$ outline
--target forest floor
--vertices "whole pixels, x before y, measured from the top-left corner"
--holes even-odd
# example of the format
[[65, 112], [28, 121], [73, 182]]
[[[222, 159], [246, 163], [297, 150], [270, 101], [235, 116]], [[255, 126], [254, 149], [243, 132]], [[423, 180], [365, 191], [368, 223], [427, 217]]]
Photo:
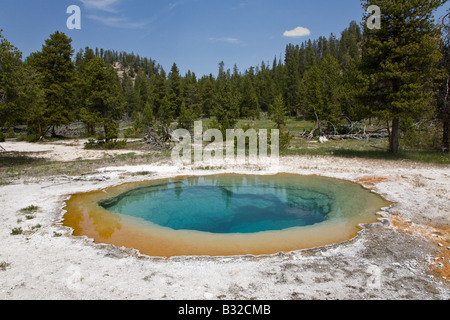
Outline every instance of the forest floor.
[[[174, 167], [168, 154], [147, 151], [135, 146], [132, 150], [106, 151], [83, 149], [84, 140], [64, 140], [53, 142], [32, 144], [24, 142], [10, 141], [1, 144], [8, 152], [0, 155], [0, 299], [275, 299], [426, 299], [445, 300], [450, 298], [450, 166], [446, 164], [394, 160], [372, 159], [355, 155], [288, 155], [281, 157], [279, 167], [222, 166], [216, 170], [212, 168]], [[166, 259], [143, 256], [135, 250], [93, 243], [90, 239], [73, 237], [70, 230], [61, 226], [64, 202], [71, 194], [96, 190], [128, 182], [171, 177], [181, 175], [201, 175], [223, 173], [271, 174], [277, 172], [324, 176], [344, 179], [360, 183], [395, 203], [376, 224], [366, 225], [357, 237], [347, 242], [324, 247], [266, 256], [212, 257], [177, 257]]]

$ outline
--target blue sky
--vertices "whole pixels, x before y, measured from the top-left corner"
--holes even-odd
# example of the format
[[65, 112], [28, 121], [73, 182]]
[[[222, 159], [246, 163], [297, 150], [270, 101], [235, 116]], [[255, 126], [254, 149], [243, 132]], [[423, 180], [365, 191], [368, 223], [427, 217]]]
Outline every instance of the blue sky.
[[[49, 35], [57, 30], [63, 31], [73, 39], [73, 47], [78, 50], [87, 46], [131, 52], [155, 59], [167, 72], [175, 61], [183, 75], [189, 69], [199, 76], [210, 73], [217, 74], [219, 61], [224, 61], [226, 68], [232, 68], [236, 62], [240, 71], [259, 64], [263, 61], [272, 63], [274, 57], [282, 55], [287, 43], [300, 43], [310, 38], [315, 39], [322, 35], [328, 37], [332, 32], [337, 36], [354, 20], [361, 23], [363, 11], [359, 0], [180, 0], [160, 1], [156, 0], [2, 0], [0, 12], [0, 29], [4, 29], [4, 35], [27, 56], [32, 52], [38, 51]], [[78, 5], [81, 9], [81, 30], [68, 30], [65, 24], [69, 16], [65, 11], [69, 5]], [[291, 35], [303, 35], [298, 38]], [[439, 11], [444, 13], [445, 7]]]

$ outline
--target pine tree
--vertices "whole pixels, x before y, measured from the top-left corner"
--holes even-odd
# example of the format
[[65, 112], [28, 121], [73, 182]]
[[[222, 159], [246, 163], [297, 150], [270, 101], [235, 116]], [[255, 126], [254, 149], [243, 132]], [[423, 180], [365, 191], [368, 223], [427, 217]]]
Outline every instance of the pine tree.
[[38, 83], [37, 75], [21, 60], [22, 54], [19, 50], [3, 37], [0, 29], [0, 122], [0, 126], [10, 126], [18, 124], [28, 123], [30, 132], [37, 135], [38, 139], [42, 134], [42, 110], [41, 105], [43, 101], [43, 92]]
[[219, 64], [219, 70], [217, 79], [219, 80], [223, 80], [226, 79], [225, 64], [222, 60]]
[[160, 133], [164, 140], [167, 138], [170, 132], [170, 126], [174, 119], [174, 109], [173, 109], [169, 100], [167, 96], [165, 97], [164, 97], [159, 108], [158, 113], [158, 119], [160, 123]]
[[87, 98], [89, 94], [88, 89], [85, 82], [86, 81], [87, 69], [88, 64], [95, 58], [94, 50], [88, 47], [83, 50], [82, 48], [77, 54], [75, 63], [76, 71], [75, 98], [74, 99], [74, 111], [76, 119], [80, 120], [84, 122], [86, 126], [86, 132], [88, 136], [95, 136], [95, 125], [97, 121], [93, 115], [89, 112], [87, 107], [85, 103]]
[[221, 130], [224, 135], [227, 129], [234, 129], [235, 126], [239, 117], [239, 109], [240, 97], [238, 92], [233, 91], [230, 82], [225, 79], [218, 80], [218, 85], [216, 97], [216, 102], [214, 110], [214, 114], [216, 121], [217, 129]]
[[120, 81], [116, 72], [111, 66], [107, 66], [100, 57], [96, 57], [89, 62], [86, 67], [86, 71], [84, 77], [84, 89], [86, 93], [84, 115], [85, 119], [103, 127], [104, 131], [104, 141], [108, 141], [117, 139], [117, 124], [113, 121], [118, 120], [122, 117], [125, 106], [125, 102], [120, 87]]
[[276, 86], [274, 82], [272, 70], [263, 68], [260, 73], [257, 74], [256, 79], [256, 84], [255, 89], [257, 93], [257, 98], [260, 106], [260, 110], [264, 112], [268, 112], [271, 104], [273, 104], [275, 97], [277, 94], [276, 90]]
[[124, 98], [126, 102], [126, 115], [131, 116], [135, 111], [139, 109], [140, 98], [139, 98], [137, 89], [135, 91], [135, 86], [131, 78], [125, 73], [123, 74], [122, 83], [122, 90]]
[[308, 40], [305, 49], [305, 63], [306, 69], [307, 69], [311, 68], [314, 64], [318, 62], [315, 53], [311, 40]]
[[149, 102], [150, 98], [150, 93], [149, 82], [146, 75], [143, 71], [139, 71], [134, 84], [134, 94], [136, 101], [137, 99], [137, 104], [133, 110], [133, 111], [142, 112], [145, 105]]
[[168, 94], [168, 88], [165, 76], [165, 73], [163, 69], [153, 77], [152, 82], [151, 98], [151, 102], [153, 106], [154, 115], [158, 118], [160, 114], [160, 110], [162, 106], [164, 98], [167, 98]]
[[341, 99], [341, 106], [343, 114], [350, 123], [368, 118], [372, 116], [372, 114], [366, 104], [364, 103], [362, 98], [365, 94], [367, 79], [362, 72], [360, 67], [359, 58], [350, 60], [342, 77], [342, 85], [340, 97]]
[[87, 63], [94, 58], [95, 58], [95, 54], [93, 50], [89, 47], [86, 47], [84, 50], [82, 49], [76, 54], [75, 65], [77, 72], [82, 72], [84, 69]]
[[40, 75], [41, 85], [44, 91], [45, 105], [43, 116], [47, 124], [52, 130], [52, 134], [55, 135], [55, 127], [68, 124], [72, 121], [72, 103], [75, 80], [75, 66], [71, 59], [74, 52], [71, 45], [72, 40], [63, 33], [58, 31], [47, 39], [40, 52], [34, 53], [29, 57], [28, 62]]
[[[189, 71], [183, 80], [182, 85], [182, 91], [183, 101], [185, 105], [192, 113], [192, 117], [195, 119], [199, 119], [202, 115], [202, 107], [199, 95], [199, 91], [198, 84], [195, 73], [192, 73]], [[181, 115], [181, 108], [180, 110], [180, 117]]]
[[323, 134], [320, 120], [325, 115], [322, 113], [324, 104], [324, 90], [320, 70], [315, 62], [310, 69], [306, 71], [303, 77], [300, 89], [304, 107], [304, 114], [307, 119], [316, 121], [316, 126], [318, 126], [320, 133]]
[[285, 67], [286, 71], [285, 76], [285, 102], [289, 111], [291, 115], [296, 115], [299, 107], [298, 87], [300, 80], [298, 52], [299, 50], [298, 45], [296, 48], [291, 44], [286, 47], [285, 62]]
[[200, 79], [199, 84], [199, 103], [200, 103], [203, 116], [208, 118], [212, 116], [214, 112], [213, 111], [215, 108], [216, 103], [215, 94], [215, 80], [212, 75], [208, 76], [205, 76]]
[[259, 106], [258, 98], [254, 87], [251, 81], [250, 76], [246, 76], [243, 82], [241, 94], [242, 98], [240, 102], [240, 118], [258, 118], [260, 113]]
[[283, 98], [281, 94], [280, 94], [275, 97], [275, 99], [274, 104], [270, 106], [270, 112], [271, 114], [270, 119], [277, 125], [277, 129], [282, 130], [282, 128], [286, 125], [287, 119], [287, 115], [288, 111], [285, 105]]
[[350, 62], [355, 59], [359, 60], [360, 55], [359, 44], [362, 39], [361, 29], [354, 20], [352, 21], [349, 27], [342, 32], [340, 41], [339, 42], [338, 60], [342, 68], [345, 69]]
[[339, 57], [338, 56], [338, 45], [339, 41], [337, 40], [335, 35], [332, 32], [330, 36], [328, 39], [328, 47], [330, 55], [331, 55], [335, 58]]
[[172, 67], [168, 77], [169, 95], [169, 100], [174, 112], [174, 116], [175, 118], [179, 116], [182, 103], [183, 102], [181, 76], [180, 78], [179, 70], [175, 62]]
[[154, 124], [154, 114], [153, 107], [151, 103], [147, 102], [144, 108], [142, 115], [142, 122], [143, 126], [147, 128], [151, 128]]
[[186, 106], [185, 102], [183, 102], [181, 106], [180, 117], [179, 115], [178, 124], [178, 128], [185, 129], [191, 131], [193, 130], [194, 124], [195, 119], [196, 121], [196, 116], [191, 107]]
[[22, 56], [21, 52], [7, 40], [4, 37], [1, 33], [4, 30], [0, 30], [0, 98], [0, 126], [15, 124], [19, 119], [23, 119], [24, 113], [25, 113], [24, 106], [18, 103], [20, 92], [18, 86], [22, 80], [23, 76], [23, 65], [21, 60]]
[[[435, 85], [437, 76], [441, 73], [438, 67], [438, 63], [441, 58], [441, 54], [439, 50], [439, 29], [432, 19], [433, 11], [442, 5], [446, 0], [405, 0], [401, 1], [379, 0], [362, 0], [362, 5], [365, 10], [371, 5], [378, 5], [381, 10], [381, 29], [370, 30], [366, 25], [364, 31], [363, 58], [363, 66], [366, 73], [369, 77], [369, 83], [367, 100], [372, 109], [376, 114], [392, 124], [388, 129], [390, 134], [390, 152], [395, 153], [399, 152], [400, 130], [401, 121], [410, 118], [422, 118], [433, 112]], [[364, 18], [369, 19], [368, 15]]]
[[341, 107], [342, 103], [342, 76], [338, 61], [330, 55], [327, 55], [320, 64], [320, 71], [323, 87], [323, 105], [316, 110], [321, 116], [321, 118], [327, 121], [329, 131], [333, 130], [336, 134], [337, 127], [341, 122], [343, 120]]

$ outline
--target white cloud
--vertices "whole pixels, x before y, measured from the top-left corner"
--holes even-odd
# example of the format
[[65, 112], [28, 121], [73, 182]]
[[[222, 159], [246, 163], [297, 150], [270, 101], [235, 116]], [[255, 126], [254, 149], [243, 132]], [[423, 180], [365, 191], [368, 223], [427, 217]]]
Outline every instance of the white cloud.
[[184, 3], [186, 1], [182, 0], [178, 0], [180, 1], [177, 1], [169, 3], [169, 5], [168, 10], [170, 11], [177, 7], [178, 6]]
[[148, 23], [149, 22], [130, 22], [128, 18], [120, 17], [103, 17], [95, 15], [89, 15], [88, 18], [93, 19], [91, 20], [97, 21], [107, 26], [111, 27], [129, 29], [141, 29], [145, 27]]
[[236, 6], [232, 7], [231, 10], [238, 10], [246, 7], [250, 4], [247, 2], [241, 2]]
[[144, 22], [134, 22], [130, 21], [130, 18], [121, 15], [118, 7], [123, 0], [79, 0], [88, 10], [101, 11], [105, 14], [89, 14], [87, 17], [92, 20], [93, 20], [110, 27], [129, 29], [140, 29], [145, 27], [150, 21]]
[[113, 13], [117, 13], [117, 9], [114, 7], [122, 0], [78, 0], [81, 1], [86, 8], [90, 9], [94, 9], [107, 12]]
[[290, 30], [285, 31], [283, 35], [286, 37], [299, 37], [308, 36], [312, 33], [311, 32], [309, 29], [302, 27], [297, 27], [296, 29]]
[[210, 41], [217, 42], [226, 42], [232, 44], [238, 44], [242, 42], [239, 39], [230, 37], [225, 37], [227, 38], [209, 38]]

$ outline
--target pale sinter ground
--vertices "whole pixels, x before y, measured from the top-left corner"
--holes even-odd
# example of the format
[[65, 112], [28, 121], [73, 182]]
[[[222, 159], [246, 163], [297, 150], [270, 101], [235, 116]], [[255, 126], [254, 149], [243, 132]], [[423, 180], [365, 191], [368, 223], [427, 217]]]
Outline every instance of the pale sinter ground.
[[[138, 166], [107, 168], [82, 176], [22, 177], [11, 184], [0, 187], [0, 299], [446, 299], [450, 298], [449, 269], [450, 167], [400, 162], [314, 157], [286, 157], [281, 159], [279, 169], [235, 167], [212, 170], [178, 169], [167, 162]], [[141, 256], [134, 250], [94, 244], [87, 239], [71, 237], [71, 232], [57, 223], [62, 217], [64, 199], [70, 194], [103, 188], [127, 182], [191, 174], [196, 175], [230, 172], [264, 174], [279, 172], [314, 174], [363, 182], [389, 200], [397, 202], [378, 224], [367, 226], [355, 240], [327, 247], [263, 257], [180, 257], [167, 260]], [[8, 142], [1, 145], [10, 151], [33, 152], [38, 156], [59, 161], [69, 161], [81, 158], [103, 157], [105, 152], [82, 150], [82, 143], [34, 144]], [[29, 220], [20, 210], [31, 205], [39, 206], [39, 210]], [[23, 234], [11, 235], [12, 229], [21, 227]], [[148, 172], [145, 176], [132, 173]], [[112, 155], [118, 152], [107, 152]]]

